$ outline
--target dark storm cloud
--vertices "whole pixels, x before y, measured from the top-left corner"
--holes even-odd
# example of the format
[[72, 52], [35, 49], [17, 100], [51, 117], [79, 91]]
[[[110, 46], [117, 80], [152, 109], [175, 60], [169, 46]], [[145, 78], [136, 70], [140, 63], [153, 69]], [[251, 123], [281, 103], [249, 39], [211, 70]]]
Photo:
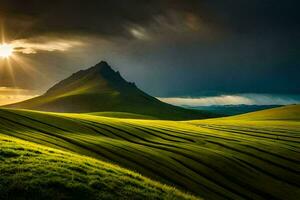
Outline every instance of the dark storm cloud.
[[140, 25], [147, 24], [152, 17], [162, 13], [166, 7], [159, 1], [133, 0], [122, 1], [114, 0], [108, 0], [96, 1], [92, 0], [88, 1], [70, 0], [56, 0], [50, 1], [28, 0], [28, 1], [12, 0], [2, 1], [0, 6], [1, 8], [1, 14], [5, 24], [11, 32], [19, 33], [18, 37], [31, 36], [36, 34], [49, 33], [58, 33], [73, 32], [99, 34], [109, 36], [123, 36], [128, 34], [125, 29], [127, 24], [132, 23]]
[[296, 0], [275, 1], [269, 0], [244, 0], [246, 1], [234, 0], [225, 1], [217, 0], [145, 0], [91, 0], [87, 1], [79, 0], [54, 0], [50, 1], [32, 0], [20, 1], [22, 0], [1, 0], [0, 9], [2, 19], [10, 32], [14, 33], [16, 37], [25, 37], [29, 35], [53, 32], [78, 32], [98, 34], [102, 34], [108, 36], [128, 36], [127, 25], [132, 24], [146, 26], [153, 22], [154, 17], [166, 15], [170, 11], [190, 13], [202, 19], [206, 23], [219, 27], [229, 32], [250, 34], [254, 32], [260, 34], [266, 31], [271, 31], [275, 33], [282, 32], [289, 34], [294, 34], [295, 30], [299, 30], [299, 16], [298, 12], [299, 4]]

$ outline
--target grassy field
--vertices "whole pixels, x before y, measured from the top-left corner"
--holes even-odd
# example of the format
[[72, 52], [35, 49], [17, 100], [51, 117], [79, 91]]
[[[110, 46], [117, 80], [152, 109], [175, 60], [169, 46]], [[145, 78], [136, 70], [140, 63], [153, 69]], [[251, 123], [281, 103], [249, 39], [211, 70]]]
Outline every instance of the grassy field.
[[277, 108], [266, 111], [260, 111], [255, 114], [247, 114], [234, 117], [180, 122], [156, 120], [122, 119], [84, 114], [64, 114], [2, 109], [0, 111], [0, 129], [1, 133], [50, 147], [54, 147], [61, 150], [78, 153], [98, 159], [115, 163], [138, 172], [166, 184], [170, 184], [208, 199], [300, 199], [300, 135], [299, 106]]
[[290, 106], [285, 106], [271, 109], [259, 111], [251, 113], [235, 116], [227, 119], [247, 120], [258, 121], [258, 120], [271, 121], [269, 120], [273, 121], [277, 120], [278, 121], [282, 120], [287, 121], [300, 121], [300, 106], [298, 105], [288, 105]]
[[83, 199], [87, 200], [98, 199], [187, 199], [194, 200], [199, 199], [193, 196], [185, 194], [172, 187], [166, 186], [148, 179], [138, 174], [111, 164], [87, 157], [50, 148], [10, 137], [0, 134], [0, 192], [2, 200], [23, 199]]
[[94, 112], [92, 113], [88, 113], [89, 115], [93, 115], [106, 117], [119, 118], [136, 119], [157, 119], [157, 118], [150, 116], [145, 115], [137, 114], [122, 112]]

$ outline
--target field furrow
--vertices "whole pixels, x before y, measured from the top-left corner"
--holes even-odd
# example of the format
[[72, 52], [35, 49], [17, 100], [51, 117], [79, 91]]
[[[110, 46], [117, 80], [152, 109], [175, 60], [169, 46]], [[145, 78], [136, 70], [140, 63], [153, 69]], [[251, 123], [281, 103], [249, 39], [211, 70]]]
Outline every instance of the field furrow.
[[207, 120], [180, 122], [170, 121], [122, 119], [103, 117], [85, 114], [67, 114], [47, 113], [16, 110], [0, 110], [0, 129], [1, 133], [47, 146], [81, 154], [103, 160], [113, 162], [164, 183], [176, 186], [182, 189], [209, 199], [296, 199], [300, 194], [300, 155], [299, 151], [300, 143], [299, 129], [294, 131], [300, 122], [291, 122], [287, 124], [281, 121], [268, 122], [264, 124], [259, 121], [255, 127], [255, 122], [241, 121], [236, 122], [217, 120]]

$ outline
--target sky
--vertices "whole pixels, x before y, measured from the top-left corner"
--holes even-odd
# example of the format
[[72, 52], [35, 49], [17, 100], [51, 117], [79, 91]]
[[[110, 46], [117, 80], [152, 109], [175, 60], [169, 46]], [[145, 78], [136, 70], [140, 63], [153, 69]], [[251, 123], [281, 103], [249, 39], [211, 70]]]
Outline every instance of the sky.
[[[151, 95], [163, 98], [170, 102], [175, 98], [198, 99], [211, 97], [224, 99], [211, 102], [238, 103], [243, 103], [245, 95], [253, 102], [259, 101], [258, 97], [270, 97], [266, 103], [271, 104], [275, 102], [274, 98], [283, 98], [288, 102], [300, 93], [300, 48], [299, 1], [295, 0], [173, 0], [61, 0], [42, 1], [38, 0], [0, 0], [0, 30], [2, 42], [14, 46], [13, 55], [7, 58], [0, 58], [0, 104], [15, 102], [41, 94], [55, 83], [77, 71], [94, 65], [102, 60], [106, 60], [115, 70], [119, 70], [128, 81], [135, 82], [138, 87]], [[238, 96], [233, 100], [227, 96]]]

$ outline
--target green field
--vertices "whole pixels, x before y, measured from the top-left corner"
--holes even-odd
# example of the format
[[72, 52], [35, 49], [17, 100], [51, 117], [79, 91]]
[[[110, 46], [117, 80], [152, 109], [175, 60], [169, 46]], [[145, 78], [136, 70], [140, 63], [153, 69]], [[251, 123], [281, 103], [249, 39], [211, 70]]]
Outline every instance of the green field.
[[75, 154], [57, 150], [17, 139], [0, 134], [0, 170], [1, 174], [0, 179], [0, 184], [1, 200], [26, 199], [83, 199], [87, 200], [106, 199], [183, 199], [197, 200], [198, 198], [183, 193], [174, 188], [150, 180], [130, 171], [111, 164], [87, 157]]
[[106, 117], [119, 118], [136, 119], [157, 119], [157, 118], [150, 116], [146, 115], [136, 114], [124, 112], [92, 112], [94, 113], [89, 113], [87, 114], [92, 115]]
[[111, 162], [135, 171], [145, 176], [169, 185], [173, 185], [185, 191], [190, 192], [206, 199], [299, 199], [300, 195], [300, 106], [296, 105], [232, 117], [215, 119], [177, 122], [173, 121], [112, 118], [87, 114], [64, 114], [3, 109], [0, 110], [0, 133], [45, 146], [76, 153], [102, 160]]

